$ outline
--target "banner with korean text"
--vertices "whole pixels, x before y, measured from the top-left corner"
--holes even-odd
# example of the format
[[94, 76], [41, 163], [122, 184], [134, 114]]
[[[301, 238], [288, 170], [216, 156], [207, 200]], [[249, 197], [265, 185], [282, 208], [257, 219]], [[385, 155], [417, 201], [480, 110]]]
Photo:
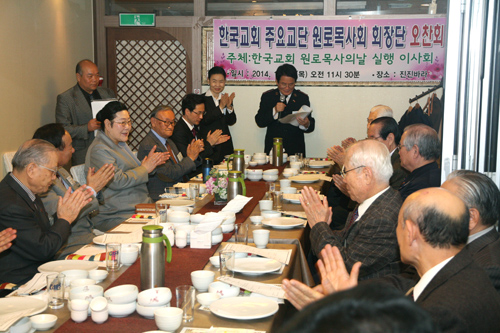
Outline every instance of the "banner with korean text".
[[372, 83], [435, 83], [440, 81], [444, 74], [446, 17], [429, 17], [427, 18], [392, 18], [324, 20], [214, 20], [213, 37], [214, 44], [213, 53], [214, 65], [223, 67], [226, 71], [228, 81], [275, 81], [274, 73], [277, 67], [285, 63], [294, 65], [298, 69], [300, 81], [323, 84], [334, 83]]

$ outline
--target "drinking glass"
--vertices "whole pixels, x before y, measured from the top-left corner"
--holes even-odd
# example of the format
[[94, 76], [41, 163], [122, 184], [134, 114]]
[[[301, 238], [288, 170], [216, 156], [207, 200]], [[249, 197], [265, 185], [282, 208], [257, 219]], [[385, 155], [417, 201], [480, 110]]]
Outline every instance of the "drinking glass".
[[183, 313], [183, 322], [187, 323], [192, 321], [194, 317], [195, 293], [195, 287], [188, 285], [181, 285], [176, 288], [176, 299], [178, 308], [182, 309]]
[[199, 188], [200, 188], [199, 184], [189, 184], [189, 195], [190, 199], [191, 199], [196, 201], [199, 195]]
[[155, 207], [156, 213], [159, 218], [158, 221], [160, 223], [166, 223], [167, 221], [167, 214], [168, 204], [158, 201], [157, 203], [156, 201]]
[[243, 223], [239, 224], [235, 224], [235, 242], [239, 244], [247, 245], [248, 243], [248, 225]]
[[279, 211], [282, 210], [283, 200], [283, 192], [281, 191], [275, 191], [274, 194], [274, 206], [275, 210]]
[[64, 288], [65, 290], [64, 282], [65, 276], [62, 272], [58, 274], [51, 274], [47, 276], [47, 282], [48, 302], [48, 306], [52, 309], [56, 309], [60, 308], [64, 306]]
[[120, 269], [120, 254], [121, 244], [115, 243], [109, 243], [107, 244], [106, 245], [106, 267], [108, 271], [116, 271]]
[[220, 276], [223, 277], [223, 276], [230, 277], [234, 277], [234, 271], [230, 268], [233, 268], [234, 264], [235, 256], [235, 251], [233, 250], [224, 250], [219, 253], [220, 269]]

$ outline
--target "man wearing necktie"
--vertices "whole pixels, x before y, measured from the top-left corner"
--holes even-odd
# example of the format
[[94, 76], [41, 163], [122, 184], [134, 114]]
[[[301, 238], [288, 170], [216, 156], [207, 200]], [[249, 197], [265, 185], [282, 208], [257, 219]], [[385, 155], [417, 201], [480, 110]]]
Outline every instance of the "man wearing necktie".
[[304, 133], [309, 133], [315, 130], [315, 119], [310, 115], [304, 118], [296, 117], [299, 127], [288, 124], [283, 124], [278, 120], [298, 110], [304, 105], [310, 106], [309, 98], [306, 94], [295, 88], [298, 75], [295, 67], [289, 64], [285, 64], [278, 67], [276, 74], [276, 79], [277, 89], [272, 89], [265, 92], [262, 95], [258, 112], [255, 116], [255, 121], [259, 127], [267, 127], [264, 150], [268, 155], [271, 150], [273, 138], [278, 137], [283, 138], [283, 145], [288, 155], [293, 155], [297, 153], [302, 153], [306, 156]]
[[360, 272], [360, 279], [366, 279], [399, 273], [400, 269], [400, 261], [397, 246], [396, 232], [397, 218], [402, 201], [398, 192], [389, 186], [389, 180], [393, 172], [389, 152], [386, 146], [380, 142], [373, 140], [363, 140], [355, 144], [348, 149], [343, 169], [341, 173], [347, 185], [347, 190], [352, 200], [359, 203], [347, 218], [345, 227], [341, 230], [330, 230], [331, 210], [325, 197], [322, 202], [314, 190], [306, 186], [302, 193], [301, 203], [306, 213], [311, 230], [311, 247], [314, 255], [320, 256], [321, 251], [327, 244], [338, 247], [349, 271], [357, 261], [362, 261], [363, 265]]
[[74, 191], [69, 190], [59, 199], [57, 207], [57, 219], [51, 224], [39, 195], [48, 191], [56, 177], [58, 163], [57, 150], [53, 145], [44, 140], [34, 139], [26, 142], [19, 148], [12, 160], [13, 170], [0, 183], [0, 230], [12, 228], [17, 230], [17, 238], [13, 241], [11, 246], [0, 255], [0, 281], [21, 284], [30, 280], [37, 272], [37, 268], [42, 264], [52, 260], [57, 252], [67, 240], [71, 231], [71, 225], [77, 217], [81, 209], [91, 201], [92, 192], [84, 186]]
[[[418, 276], [417, 281], [407, 278], [403, 275], [391, 275], [365, 283], [382, 282], [391, 285], [412, 299], [418, 305], [429, 313], [440, 332], [497, 332], [500, 325], [500, 297], [483, 268], [476, 264], [470, 252], [466, 247], [471, 219], [470, 210], [460, 198], [443, 188], [426, 188], [413, 193], [405, 201], [400, 211], [397, 226], [397, 236], [401, 260], [416, 269]], [[355, 287], [358, 282], [358, 274], [365, 263], [357, 262], [349, 272], [340, 253], [336, 247], [327, 246], [322, 252], [322, 260], [319, 265], [322, 276], [322, 294], [296, 281], [283, 281], [284, 288], [291, 301], [300, 308], [324, 295]]]
[[[199, 125], [205, 114], [205, 101], [204, 96], [195, 94], [187, 94], [182, 101], [182, 106], [183, 114], [181, 118], [175, 125], [171, 138], [181, 153], [183, 157], [188, 157], [187, 150], [188, 146], [195, 141], [201, 140], [199, 144], [202, 144], [204, 149], [200, 154], [200, 159], [210, 158], [216, 163], [221, 161], [223, 159], [217, 146], [222, 143], [227, 141], [230, 137], [227, 135], [223, 135], [220, 129], [208, 132], [206, 138], [199, 137]], [[192, 175], [190, 176], [194, 176], [201, 173], [201, 164]]]
[[[46, 211], [52, 224], [57, 218], [57, 207], [59, 198], [64, 196], [65, 192], [70, 188], [75, 191], [81, 186], [68, 172], [63, 166], [71, 160], [74, 150], [71, 137], [61, 124], [52, 123], [43, 126], [36, 130], [32, 139], [40, 139], [45, 140], [53, 144], [57, 148], [58, 166], [55, 180], [49, 191], [40, 195]], [[98, 199], [101, 197], [98, 194], [101, 190], [114, 176], [114, 166], [111, 164], [107, 164], [100, 168], [96, 173], [93, 168], [89, 169], [86, 179], [88, 188], [92, 190], [93, 194], [91, 202], [81, 209], [76, 220], [71, 226], [71, 233], [67, 241], [58, 253], [58, 258], [63, 259], [69, 254], [73, 253], [85, 245], [90, 244], [96, 235], [94, 232], [94, 226], [92, 222], [91, 217], [98, 213], [99, 207]]]
[[[184, 180], [190, 180], [186, 176], [195, 170], [202, 162], [198, 155], [203, 151], [203, 144], [202, 140], [193, 139], [186, 149], [186, 158], [183, 157], [175, 143], [171, 139], [176, 124], [174, 112], [170, 106], [160, 105], [154, 109], [150, 116], [151, 126], [151, 130], [142, 141], [138, 150], [138, 159], [142, 160], [155, 145], [157, 152], [168, 152], [170, 157], [165, 164], [157, 166], [154, 172], [149, 175], [149, 180], [147, 185], [150, 197], [155, 201], [159, 199], [159, 195], [165, 193], [164, 189]], [[197, 133], [192, 133], [195, 138]]]

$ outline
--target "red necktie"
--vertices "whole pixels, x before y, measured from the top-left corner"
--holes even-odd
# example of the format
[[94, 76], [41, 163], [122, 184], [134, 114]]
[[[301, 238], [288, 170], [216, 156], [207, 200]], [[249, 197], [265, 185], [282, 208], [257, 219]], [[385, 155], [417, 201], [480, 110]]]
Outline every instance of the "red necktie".
[[195, 128], [193, 126], [192, 133], [195, 138], [196, 140], [197, 138], [197, 132]]

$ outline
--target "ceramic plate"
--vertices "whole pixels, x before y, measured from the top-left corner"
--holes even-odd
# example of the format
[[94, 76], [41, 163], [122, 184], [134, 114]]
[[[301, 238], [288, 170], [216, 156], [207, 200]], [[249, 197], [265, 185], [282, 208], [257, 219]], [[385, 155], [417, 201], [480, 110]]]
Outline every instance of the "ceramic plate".
[[309, 167], [312, 168], [323, 168], [330, 167], [330, 166], [332, 163], [332, 161], [321, 161], [311, 160], [309, 163]]
[[282, 265], [281, 263], [275, 260], [267, 258], [247, 257], [249, 258], [236, 258], [234, 263], [234, 267], [227, 267], [235, 272], [250, 275], [258, 275], [272, 272], [276, 271], [280, 269]]
[[210, 305], [210, 311], [216, 315], [225, 318], [240, 320], [249, 320], [263, 318], [273, 315], [278, 311], [279, 307], [278, 303], [275, 301], [270, 299], [258, 297], [229, 297], [217, 300]]
[[[291, 203], [296, 204], [300, 204], [299, 196], [300, 198], [301, 194], [298, 193], [294, 194], [285, 194], [287, 193], [283, 194], [283, 199], [288, 201]], [[325, 196], [320, 194], [320, 200], [323, 200], [324, 197]]]
[[194, 206], [195, 204], [196, 203], [192, 200], [185, 199], [164, 199], [157, 201], [160, 202], [165, 203], [170, 205], [171, 206]]
[[59, 273], [68, 270], [77, 270], [75, 269], [84, 270], [94, 270], [98, 268], [98, 263], [89, 261], [69, 260], [58, 260], [54, 261], [48, 262], [38, 267], [38, 271], [44, 273], [55, 272]]
[[317, 181], [321, 179], [320, 178], [318, 175], [312, 174], [307, 174], [303, 175], [300, 175], [294, 176], [287, 178], [294, 182], [301, 183], [312, 183]]
[[29, 308], [33, 311], [26, 315], [31, 316], [43, 312], [47, 307], [47, 302], [41, 300], [37, 298], [26, 296], [28, 297], [18, 297], [0, 298], [0, 316], [19, 311], [25, 310]]
[[289, 229], [300, 226], [303, 226], [306, 221], [307, 220], [297, 218], [289, 217], [280, 217], [282, 218], [264, 219], [261, 224], [274, 228], [279, 229]]

